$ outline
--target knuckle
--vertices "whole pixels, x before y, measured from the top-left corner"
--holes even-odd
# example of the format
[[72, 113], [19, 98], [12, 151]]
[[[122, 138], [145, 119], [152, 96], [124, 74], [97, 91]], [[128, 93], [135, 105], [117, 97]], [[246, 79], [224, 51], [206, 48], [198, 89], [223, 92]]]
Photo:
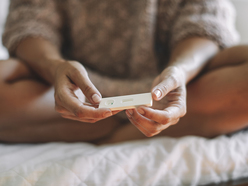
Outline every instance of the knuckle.
[[146, 135], [146, 137], [152, 137], [151, 133], [149, 133], [144, 135]]
[[182, 112], [182, 113], [181, 117], [185, 116], [187, 112], [187, 111], [186, 107], [183, 107]]
[[83, 88], [84, 89], [82, 91], [86, 94], [92, 92], [93, 90], [91, 86], [87, 85]]
[[167, 86], [163, 84], [160, 88], [163, 95], [167, 94], [169, 91]]
[[177, 77], [173, 74], [172, 73], [169, 77], [172, 82], [173, 86], [176, 87], [178, 86], [179, 82]]
[[133, 117], [137, 123], [142, 123], [141, 119], [139, 119], [141, 118], [136, 116], [136, 115], [133, 115]]
[[85, 113], [84, 112], [80, 110], [76, 110], [74, 113], [76, 117], [80, 118], [84, 118], [85, 117]]
[[161, 124], [166, 124], [170, 122], [171, 120], [171, 118], [166, 116], [161, 119]]
[[100, 113], [96, 112], [93, 113], [93, 118], [100, 118], [104, 117], [104, 115]]
[[79, 63], [75, 61], [69, 62], [74, 65], [72, 66], [70, 75], [71, 75], [78, 78], [78, 77], [83, 76], [85, 77], [89, 75], [88, 74], [85, 68]]
[[66, 94], [66, 89], [63, 87], [61, 88], [57, 91], [55, 91], [54, 96], [55, 100], [58, 102], [62, 102], [62, 99], [63, 101]]
[[70, 76], [72, 79], [77, 78], [79, 78], [81, 74], [80, 75], [80, 71], [76, 68], [72, 68], [71, 71]]
[[153, 132], [155, 133], [151, 132], [149, 133], [147, 133], [146, 136], [148, 137], [152, 137], [158, 134], [158, 133]]
[[[178, 118], [174, 120], [170, 123], [170, 126], [173, 125], [177, 124], [179, 122], [180, 118]], [[168, 125], [168, 127], [169, 127], [169, 126]]]
[[145, 133], [144, 135], [147, 137], [152, 137], [154, 135], [151, 133]]
[[186, 106], [186, 104], [184, 100], [179, 100], [179, 102], [177, 106], [179, 109], [181, 113], [181, 117], [185, 115], [187, 111]]
[[147, 137], [151, 137], [157, 135], [159, 132], [160, 134], [160, 131], [158, 127], [154, 127], [156, 128], [152, 128], [149, 132], [149, 136]]
[[175, 120], [176, 121], [172, 123], [172, 125], [177, 124], [179, 122], [180, 118], [179, 118]]

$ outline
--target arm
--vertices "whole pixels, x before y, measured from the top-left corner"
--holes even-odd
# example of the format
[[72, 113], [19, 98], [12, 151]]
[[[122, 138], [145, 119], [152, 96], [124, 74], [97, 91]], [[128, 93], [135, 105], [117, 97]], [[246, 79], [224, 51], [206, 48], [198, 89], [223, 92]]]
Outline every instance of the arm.
[[[48, 1], [37, 0], [37, 1], [28, 0], [18, 1], [12, 0], [10, 6], [10, 12], [7, 19], [5, 30], [3, 37], [3, 42], [8, 49], [10, 54], [21, 59], [46, 81], [54, 85], [55, 89], [55, 99], [56, 109], [63, 117], [86, 122], [94, 122], [112, 115], [111, 111], [108, 109], [98, 109], [93, 106], [86, 105], [82, 102], [85, 96], [93, 105], [99, 102], [101, 98], [101, 94], [99, 92], [91, 82], [85, 69], [79, 62], [73, 61], [68, 61], [63, 59], [60, 53], [60, 46], [62, 42], [62, 31], [63, 23], [58, 4], [54, 0]], [[85, 94], [79, 98], [75, 93], [78, 89]], [[17, 15], [22, 15], [21, 17]]]
[[168, 64], [168, 67], [176, 67], [181, 70], [182, 73], [184, 77], [185, 82], [187, 83], [199, 74], [199, 73], [207, 63], [211, 57], [212, 58], [219, 50], [219, 48], [216, 42], [203, 38], [198, 37], [194, 37], [194, 38], [185, 39], [176, 46], [172, 52], [171, 58]]
[[237, 35], [234, 28], [233, 15], [232, 8], [227, 1], [211, 0], [201, 0], [203, 1], [194, 0], [184, 1], [184, 2], [179, 10], [177, 19], [176, 19], [171, 31], [172, 35], [170, 44], [172, 48], [171, 57], [168, 65], [154, 81], [152, 91], [153, 99], [155, 100], [152, 108], [144, 107], [140, 107], [137, 109], [127, 111], [126, 113], [132, 123], [144, 134], [149, 137], [157, 134], [171, 125], [176, 124], [186, 113], [186, 84], [191, 80], [196, 77], [211, 58], [222, 48], [233, 45], [237, 40]]
[[62, 57], [57, 47], [55, 46], [50, 42], [41, 38], [30, 38], [30, 37], [21, 41], [17, 47], [15, 52], [15, 56], [24, 61], [29, 66], [41, 77], [49, 83], [54, 85], [55, 77], [55, 73], [58, 66], [59, 65], [65, 62], [65, 61]]
[[55, 98], [56, 110], [64, 117], [69, 119], [78, 120], [84, 122], [94, 122], [112, 115], [109, 109], [97, 109], [94, 107], [82, 104], [83, 99], [79, 99], [75, 92], [78, 88], [82, 91], [85, 96], [92, 104], [96, 104], [100, 101], [101, 95], [99, 91], [97, 90], [88, 77], [88, 74], [83, 66], [79, 62], [73, 61], [69, 61], [65, 60], [61, 57], [60, 53], [57, 48], [48, 41], [41, 38], [27, 38], [21, 41], [16, 50], [16, 56], [24, 61], [39, 75], [44, 79], [55, 86]]
[[143, 133], [148, 137], [154, 136], [171, 125], [176, 124], [182, 116], [183, 117], [186, 113], [186, 84], [196, 76], [197, 76], [202, 69], [206, 64], [209, 59], [219, 51], [218, 47], [216, 43], [212, 41], [206, 39], [200, 38], [190, 38], [182, 41], [176, 46], [172, 53], [170, 61], [168, 65], [162, 73], [154, 80], [153, 85], [152, 94], [154, 101], [153, 108], [143, 107], [139, 107], [138, 109], [128, 110], [126, 112], [127, 115], [132, 124], [133, 124]]

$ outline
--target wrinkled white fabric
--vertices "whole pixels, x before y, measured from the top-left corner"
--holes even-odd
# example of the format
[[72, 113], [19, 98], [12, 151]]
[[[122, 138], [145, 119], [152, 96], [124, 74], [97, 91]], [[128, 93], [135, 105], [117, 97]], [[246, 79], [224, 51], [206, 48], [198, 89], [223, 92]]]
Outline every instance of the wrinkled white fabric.
[[87, 185], [94, 186], [114, 186], [118, 185], [123, 186], [148, 186], [153, 185], [157, 186], [162, 185], [170, 186], [185, 185], [199, 185], [211, 183], [216, 183], [248, 176], [248, 132], [241, 132], [231, 137], [223, 136], [210, 140], [204, 138], [194, 137], [187, 137], [176, 139], [164, 137], [151, 139], [140, 141], [127, 142], [113, 145], [95, 146], [87, 143], [51, 143], [36, 145], [0, 145], [0, 186], [83, 186]]
[[[195, 137], [187, 137], [178, 139], [166, 138], [158, 138], [141, 141], [132, 142], [128, 142], [120, 144], [103, 146], [98, 147], [87, 143], [51, 143], [36, 145], [8, 145], [0, 144], [0, 186], [96, 186], [114, 186], [118, 185], [123, 186], [144, 186], [148, 185], [161, 186], [194, 185], [213, 183], [245, 177], [248, 177], [248, 132], [243, 132], [230, 137], [222, 136], [211, 140]], [[244, 18], [247, 13], [246, 8], [248, 4], [248, 0], [233, 0], [235, 7], [236, 5], [238, 16], [237, 25], [242, 37], [240, 41], [248, 41], [246, 18]], [[7, 53], [0, 43], [0, 59], [7, 59]], [[7, 0], [0, 0], [0, 8], [6, 5]], [[5, 17], [0, 14], [0, 22]], [[2, 8], [0, 13], [3, 13]]]

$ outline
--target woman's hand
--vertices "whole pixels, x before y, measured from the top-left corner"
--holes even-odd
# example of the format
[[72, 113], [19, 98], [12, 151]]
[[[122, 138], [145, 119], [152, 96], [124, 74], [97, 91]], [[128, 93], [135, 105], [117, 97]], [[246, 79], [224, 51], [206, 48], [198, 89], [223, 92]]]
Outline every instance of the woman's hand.
[[[87, 72], [83, 66], [83, 65], [78, 62], [74, 61], [66, 61], [62, 63], [59, 63], [56, 72], [54, 85], [55, 89], [55, 107], [56, 111], [60, 113], [62, 117], [69, 119], [93, 123], [95, 122], [113, 115], [110, 109], [104, 108], [99, 109], [97, 105], [101, 100], [101, 94], [92, 83], [89, 78]], [[91, 104], [85, 103], [86, 98]]]
[[130, 109], [125, 111], [131, 123], [135, 125], [140, 131], [148, 137], [150, 137], [158, 134], [162, 131], [168, 127], [177, 123], [181, 117], [183, 117], [186, 113], [186, 83], [185, 76], [182, 70], [174, 66], [170, 66], [165, 69], [153, 82], [152, 96], [155, 101], [154, 102], [152, 108], [142, 106], [135, 109]]

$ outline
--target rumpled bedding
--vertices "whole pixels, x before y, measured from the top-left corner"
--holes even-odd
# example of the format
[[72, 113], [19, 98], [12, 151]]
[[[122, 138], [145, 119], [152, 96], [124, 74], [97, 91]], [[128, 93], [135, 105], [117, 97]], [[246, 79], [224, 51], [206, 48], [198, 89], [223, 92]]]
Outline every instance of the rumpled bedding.
[[[30, 144], [18, 144], [14, 145], [6, 144], [0, 144], [0, 186], [118, 186], [160, 186], [203, 185], [248, 177], [248, 131], [242, 131], [231, 136], [221, 136], [211, 140], [203, 138], [191, 136], [177, 139], [165, 137], [156, 138], [139, 141], [134, 141], [110, 145], [95, 146], [88, 143], [62, 143]], [[246, 20], [248, 0], [232, 0], [235, 4], [238, 14], [237, 25], [242, 37], [243, 43], [248, 41]], [[3, 22], [7, 12], [8, 0], [1, 0], [0, 13], [0, 36], [2, 31]], [[2, 47], [0, 39], [0, 59], [7, 59], [8, 55], [6, 49]]]
[[116, 144], [97, 146], [87, 143], [50, 143], [34, 145], [26, 144], [12, 145], [0, 144], [0, 185], [3, 186], [103, 186], [169, 186], [192, 185], [203, 185], [211, 183], [215, 183], [247, 177], [248, 175], [248, 147], [248, 131], [242, 131], [230, 137], [226, 136], [221, 136], [214, 139], [208, 139], [190, 136], [177, 139], [173, 138], [163, 137], [137, 141], [133, 141]]

